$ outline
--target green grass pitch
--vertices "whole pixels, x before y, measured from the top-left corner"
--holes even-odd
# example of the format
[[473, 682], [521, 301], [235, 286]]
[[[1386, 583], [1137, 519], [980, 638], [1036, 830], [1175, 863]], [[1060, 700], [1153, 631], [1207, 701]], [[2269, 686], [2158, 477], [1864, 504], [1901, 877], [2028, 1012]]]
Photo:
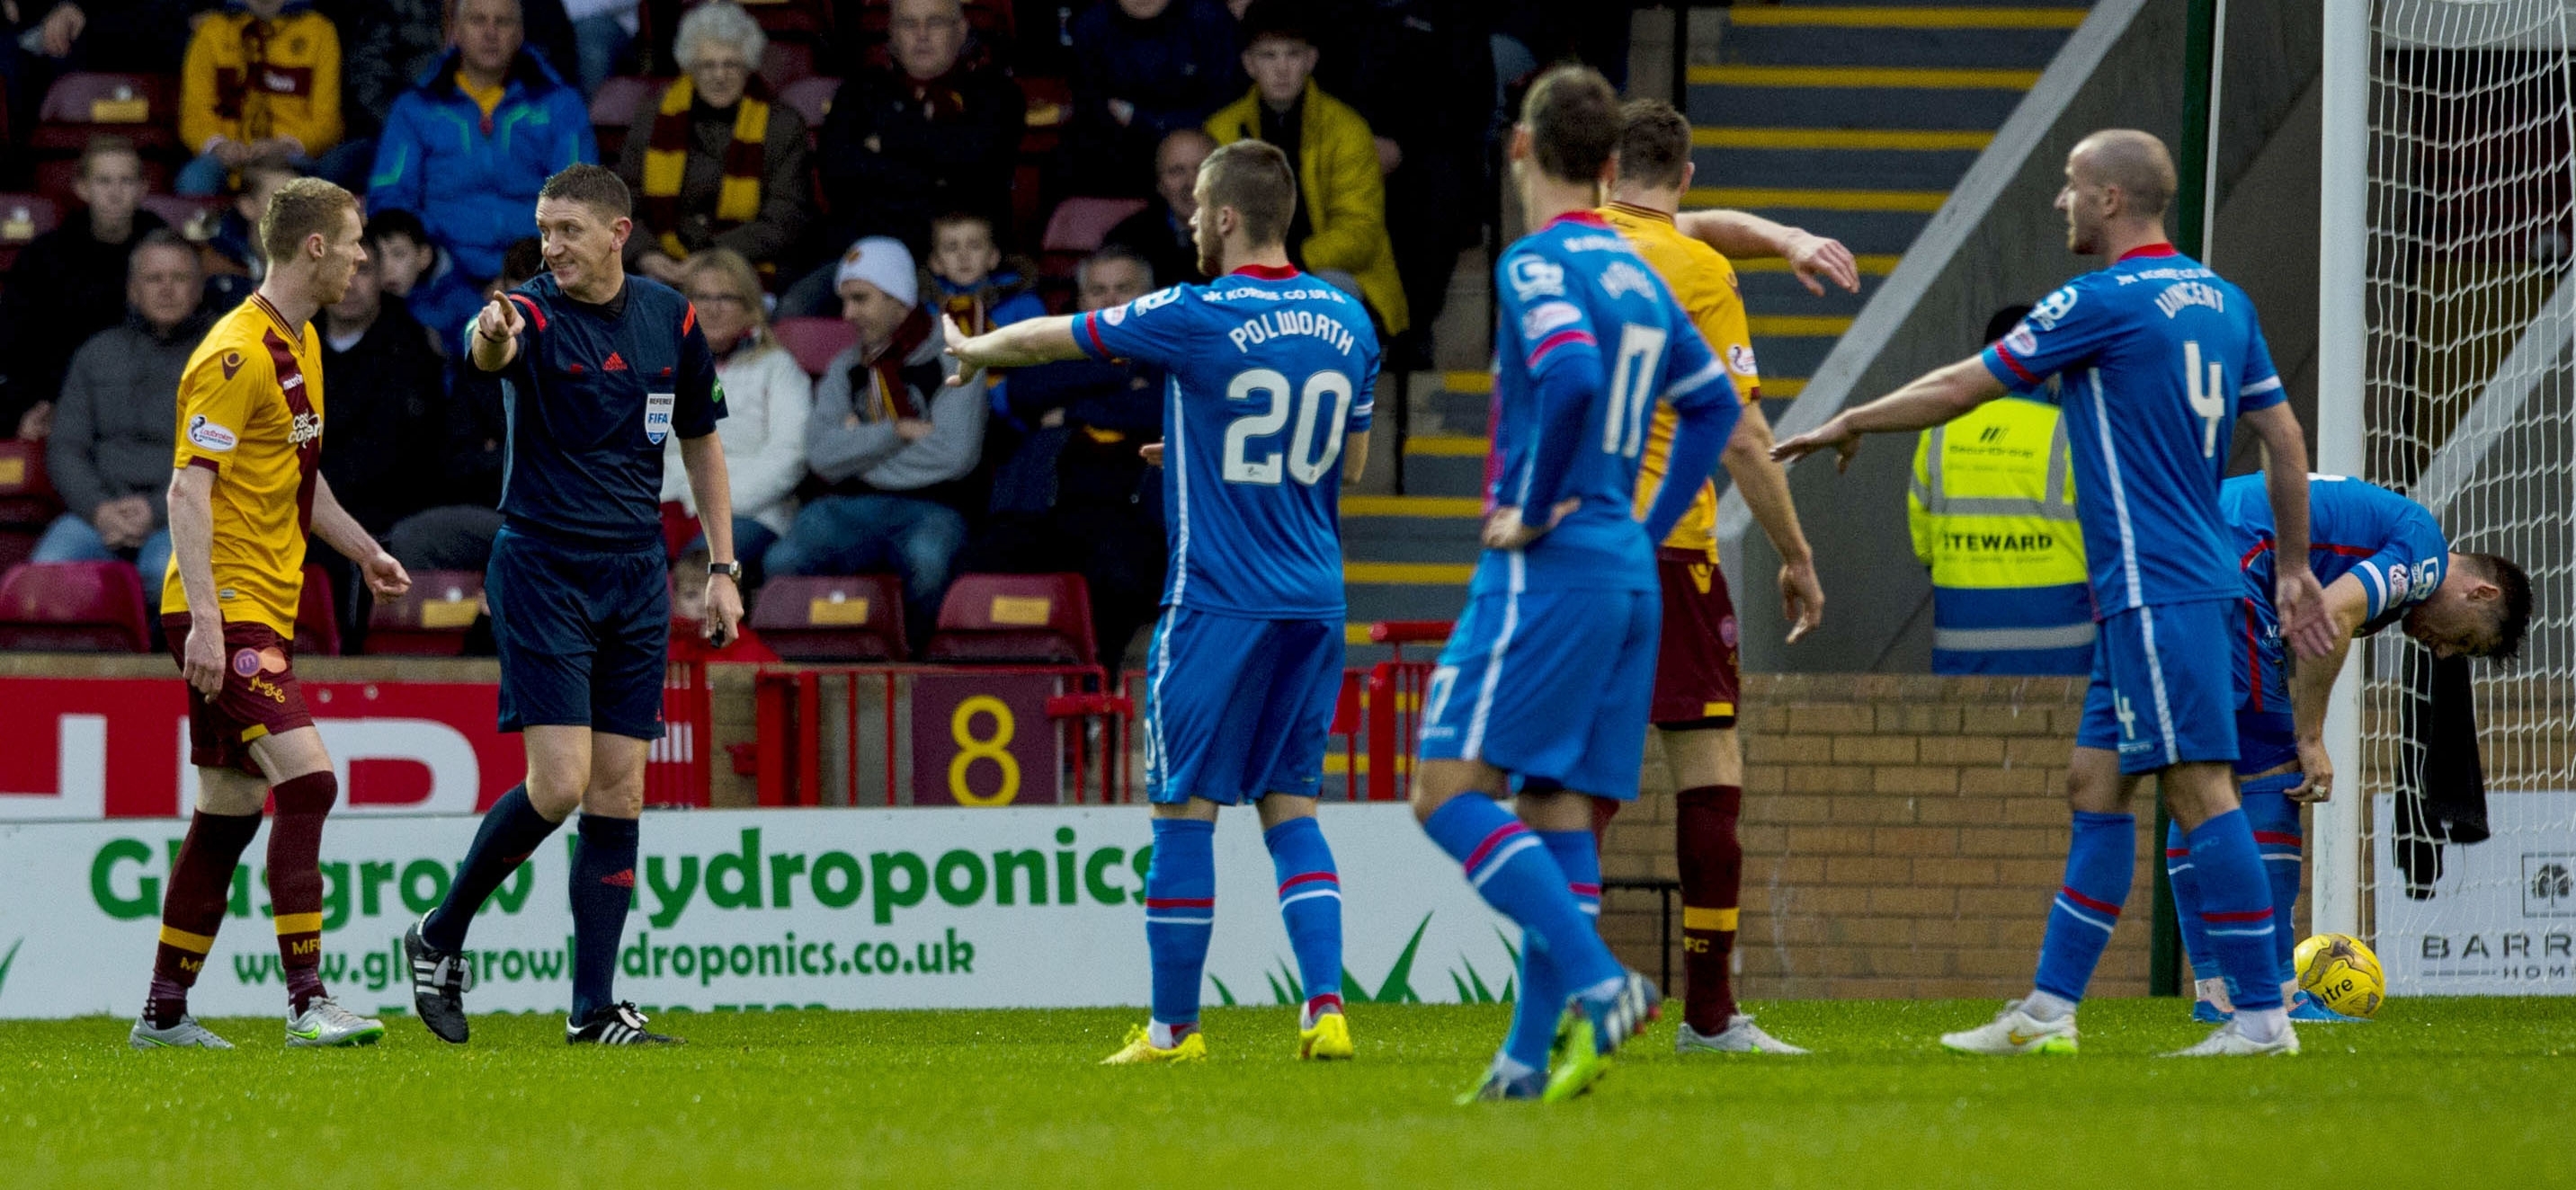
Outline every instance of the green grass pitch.
[[1137, 1185], [1342, 1187], [1355, 1185], [1982, 1186], [2534, 1186], [2575, 1183], [2576, 1000], [2397, 1000], [2373, 1024], [2305, 1029], [2298, 1059], [2159, 1061], [2149, 1055], [2198, 1038], [2181, 1001], [2099, 1001], [2086, 1005], [2080, 1058], [1966, 1059], [1935, 1051], [1936, 1034], [1984, 1019], [1987, 1002], [1783, 1002], [1757, 1006], [1767, 1027], [1821, 1051], [1809, 1059], [1673, 1057], [1669, 1021], [1639, 1040], [1592, 1098], [1573, 1104], [1450, 1106], [1496, 1044], [1506, 1016], [1500, 1007], [1355, 1006], [1359, 1061], [1327, 1066], [1294, 1062], [1289, 1009], [1218, 1009], [1206, 1016], [1215, 1060], [1193, 1067], [1099, 1068], [1137, 1011], [798, 1012], [660, 1017], [692, 1044], [658, 1052], [568, 1050], [552, 1016], [479, 1017], [471, 1047], [443, 1047], [407, 1018], [372, 1050], [284, 1051], [275, 1018], [212, 1022], [243, 1048], [230, 1053], [129, 1053], [121, 1020], [0, 1023], [0, 1184], [11, 1186], [514, 1186]]

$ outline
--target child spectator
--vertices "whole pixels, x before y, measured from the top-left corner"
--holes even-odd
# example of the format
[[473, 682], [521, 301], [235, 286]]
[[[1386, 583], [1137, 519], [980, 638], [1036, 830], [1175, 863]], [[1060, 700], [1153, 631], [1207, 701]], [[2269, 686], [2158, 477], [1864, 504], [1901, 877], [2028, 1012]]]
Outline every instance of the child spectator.
[[464, 327], [479, 310], [484, 296], [455, 266], [453, 258], [433, 242], [418, 217], [409, 211], [393, 209], [377, 213], [366, 221], [370, 251], [378, 255], [383, 287], [388, 295], [402, 300], [414, 319], [427, 328], [433, 343], [443, 356], [452, 355]]
[[183, 65], [179, 120], [181, 140], [197, 157], [179, 172], [175, 188], [182, 195], [206, 196], [222, 192], [227, 175], [257, 162], [306, 170], [342, 140], [339, 39], [333, 24], [302, 0], [235, 0], [223, 10], [198, 22]]

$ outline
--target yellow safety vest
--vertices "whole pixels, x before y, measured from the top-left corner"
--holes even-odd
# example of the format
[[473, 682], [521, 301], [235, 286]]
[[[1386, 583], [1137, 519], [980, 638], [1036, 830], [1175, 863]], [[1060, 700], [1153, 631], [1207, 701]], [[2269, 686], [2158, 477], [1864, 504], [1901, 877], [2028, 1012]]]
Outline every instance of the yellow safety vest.
[[1916, 556], [1930, 567], [1936, 594], [1935, 657], [1943, 653], [2066, 649], [2089, 646], [2093, 636], [2086, 561], [2077, 514], [2069, 444], [2059, 409], [2038, 401], [2003, 397], [1920, 435], [1908, 499], [1909, 522]]

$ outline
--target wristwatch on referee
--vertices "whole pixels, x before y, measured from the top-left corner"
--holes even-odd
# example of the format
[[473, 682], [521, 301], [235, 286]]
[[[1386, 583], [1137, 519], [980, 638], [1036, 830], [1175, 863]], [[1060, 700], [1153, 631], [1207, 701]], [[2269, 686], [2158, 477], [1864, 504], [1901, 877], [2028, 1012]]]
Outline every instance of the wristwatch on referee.
[[710, 577], [720, 576], [729, 578], [739, 587], [742, 581], [743, 573], [742, 565], [738, 561], [710, 562], [708, 569]]

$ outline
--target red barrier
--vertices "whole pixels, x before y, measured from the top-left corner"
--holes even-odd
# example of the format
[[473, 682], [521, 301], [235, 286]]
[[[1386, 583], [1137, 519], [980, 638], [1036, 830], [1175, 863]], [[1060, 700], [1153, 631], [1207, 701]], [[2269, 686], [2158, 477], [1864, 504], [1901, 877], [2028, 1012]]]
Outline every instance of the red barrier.
[[663, 699], [664, 735], [649, 744], [644, 803], [654, 806], [708, 807], [711, 793], [712, 701], [707, 666], [704, 661], [680, 661], [667, 665]]
[[1394, 660], [1377, 664], [1368, 672], [1367, 709], [1368, 800], [1392, 801], [1409, 799], [1410, 783], [1417, 757], [1423, 694], [1435, 665], [1429, 662]]
[[[1128, 800], [1127, 742], [1133, 704], [1128, 698], [1098, 694], [1105, 676], [1094, 666], [935, 667], [899, 665], [763, 669], [754, 680], [759, 801], [763, 806], [824, 805], [826, 755], [839, 759], [840, 804], [862, 805], [863, 774], [869, 800], [881, 805], [992, 805], [1082, 802], [1094, 794], [1104, 803]], [[1101, 721], [1100, 777], [1091, 778], [1089, 731], [1093, 720]], [[1044, 721], [1053, 731], [1024, 738], [1025, 721]], [[872, 740], [863, 729], [862, 696], [874, 695], [865, 725], [877, 728]], [[838, 739], [826, 741], [825, 720], [837, 720]]]

